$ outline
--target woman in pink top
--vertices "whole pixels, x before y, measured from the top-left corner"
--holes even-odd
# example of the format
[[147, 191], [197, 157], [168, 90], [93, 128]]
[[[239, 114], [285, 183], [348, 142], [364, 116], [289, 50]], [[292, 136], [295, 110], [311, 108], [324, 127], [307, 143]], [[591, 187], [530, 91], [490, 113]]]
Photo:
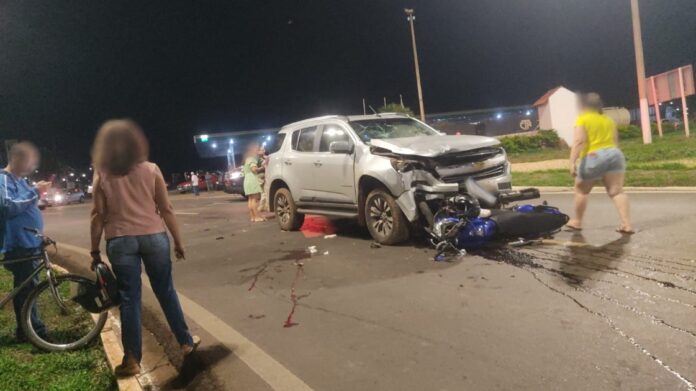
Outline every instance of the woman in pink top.
[[176, 220], [163, 177], [157, 165], [147, 161], [148, 147], [145, 137], [137, 124], [129, 120], [110, 120], [103, 124], [97, 135], [92, 152], [95, 173], [93, 181], [94, 203], [90, 227], [91, 235], [93, 264], [102, 260], [99, 251], [102, 233], [105, 237], [107, 254], [117, 279], [122, 302], [120, 307], [124, 353], [123, 361], [115, 370], [117, 376], [128, 376], [140, 373], [141, 349], [141, 263], [145, 266], [150, 283], [171, 328], [185, 355], [192, 353], [201, 340], [189, 333], [173, 282], [171, 272], [170, 242], [166, 232], [167, 227], [173, 238], [176, 258], [183, 258], [185, 253], [178, 224]]

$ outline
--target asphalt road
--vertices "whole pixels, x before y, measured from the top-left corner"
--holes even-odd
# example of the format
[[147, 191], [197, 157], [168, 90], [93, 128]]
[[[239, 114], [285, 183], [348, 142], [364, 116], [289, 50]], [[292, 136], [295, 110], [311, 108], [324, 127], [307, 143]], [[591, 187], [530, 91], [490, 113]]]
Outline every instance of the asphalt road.
[[[631, 194], [633, 213], [638, 233], [627, 238], [613, 232], [618, 220], [606, 196], [593, 194], [583, 235], [560, 232], [553, 241], [529, 247], [471, 255], [448, 262], [432, 262], [433, 251], [423, 244], [373, 248], [367, 233], [350, 223], [311, 219], [307, 232], [281, 232], [274, 221], [252, 224], [247, 219], [243, 200], [217, 192], [196, 198], [190, 195], [172, 197], [185, 234], [188, 258], [175, 263], [175, 280], [193, 330], [205, 338], [201, 351], [211, 380], [190, 382], [191, 389], [217, 388], [235, 390], [304, 389], [325, 390], [527, 390], [550, 389], [579, 390], [693, 390], [696, 379], [696, 262], [694, 234], [695, 194]], [[88, 205], [51, 208], [45, 212], [47, 233], [62, 243], [88, 248]], [[568, 194], [545, 196], [549, 203], [569, 212], [572, 199]], [[145, 304], [155, 322], [161, 317], [150, 295]], [[163, 340], [168, 333], [156, 332]]]

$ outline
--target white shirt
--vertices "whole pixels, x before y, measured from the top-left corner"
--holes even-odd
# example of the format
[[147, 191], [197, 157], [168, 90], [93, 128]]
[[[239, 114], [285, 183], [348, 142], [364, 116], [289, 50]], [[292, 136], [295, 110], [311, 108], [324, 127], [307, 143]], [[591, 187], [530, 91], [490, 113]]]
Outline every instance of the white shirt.
[[193, 174], [191, 177], [191, 182], [192, 186], [198, 186], [199, 184], [199, 179], [197, 175]]

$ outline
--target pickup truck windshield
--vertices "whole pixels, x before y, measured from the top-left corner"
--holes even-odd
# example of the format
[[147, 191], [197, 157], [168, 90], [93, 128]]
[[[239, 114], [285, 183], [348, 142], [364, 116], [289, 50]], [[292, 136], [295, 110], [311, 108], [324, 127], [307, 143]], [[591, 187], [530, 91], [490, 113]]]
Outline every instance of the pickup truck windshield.
[[383, 119], [376, 119], [352, 121], [349, 122], [352, 127], [358, 136], [362, 141], [367, 143], [373, 139], [383, 139], [400, 138], [420, 136], [434, 136], [439, 134], [431, 128], [411, 118], [385, 118]]

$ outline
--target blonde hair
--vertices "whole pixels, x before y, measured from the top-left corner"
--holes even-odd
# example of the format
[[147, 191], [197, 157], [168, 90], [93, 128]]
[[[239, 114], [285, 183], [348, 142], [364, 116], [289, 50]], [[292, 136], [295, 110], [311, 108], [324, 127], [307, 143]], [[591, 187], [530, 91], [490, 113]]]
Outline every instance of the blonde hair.
[[132, 120], [128, 119], [113, 119], [105, 122], [100, 128], [97, 134], [92, 150], [92, 159], [95, 169], [112, 175], [122, 176], [128, 174], [136, 164], [146, 161], [148, 158], [149, 148], [147, 140], [138, 124]]

